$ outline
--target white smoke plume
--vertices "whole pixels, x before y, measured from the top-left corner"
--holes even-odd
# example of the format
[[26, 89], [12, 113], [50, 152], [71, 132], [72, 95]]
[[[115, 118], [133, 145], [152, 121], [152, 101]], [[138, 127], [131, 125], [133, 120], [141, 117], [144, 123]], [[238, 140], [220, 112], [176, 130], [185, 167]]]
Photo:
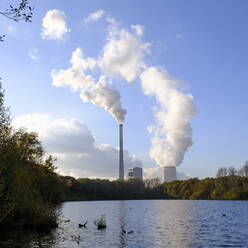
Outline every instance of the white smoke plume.
[[93, 69], [96, 63], [95, 59], [89, 58], [84, 58], [82, 52], [80, 48], [77, 48], [72, 54], [71, 62], [72, 66], [69, 68], [65, 70], [62, 69], [58, 71], [54, 70], [52, 70], [51, 74], [53, 81], [53, 85], [57, 87], [64, 87], [69, 86], [71, 90], [72, 91], [76, 91], [79, 89], [85, 90], [94, 84], [94, 79], [91, 75], [87, 75], [86, 76], [85, 71]]
[[72, 54], [71, 62], [72, 66], [65, 70], [61, 70], [57, 71], [52, 69], [51, 75], [53, 80], [53, 84], [57, 87], [62, 87], [69, 86], [72, 91], [80, 90], [80, 94], [81, 98], [84, 102], [91, 102], [96, 105], [102, 107], [112, 115], [119, 123], [123, 123], [125, 118], [126, 110], [122, 107], [120, 99], [121, 98], [120, 94], [111, 84], [107, 82], [104, 76], [99, 77], [99, 82], [95, 83], [95, 80], [93, 76], [87, 73], [93, 70], [96, 65], [96, 60], [88, 57], [84, 59], [81, 49], [77, 48]]
[[94, 84], [89, 90], [85, 91], [81, 91], [81, 95], [80, 93], [81, 98], [84, 102], [88, 102], [89, 101], [98, 106], [102, 107], [107, 111], [112, 114], [112, 115], [119, 123], [123, 123], [125, 117], [126, 111], [121, 105], [120, 98], [120, 94], [116, 89], [106, 82], [106, 80], [105, 76], [101, 76], [98, 83]]
[[[115, 24], [111, 26], [108, 36], [107, 42], [104, 47], [102, 56], [99, 58], [98, 62], [99, 66], [105, 74], [111, 77], [121, 77], [125, 79], [129, 83], [135, 80], [139, 75], [144, 64], [143, 60], [146, 53], [149, 53], [149, 43], [142, 43], [137, 37], [126, 30], [125, 29], [119, 30]], [[140, 36], [142, 31], [143, 34], [143, 29], [139, 26], [135, 26], [137, 33], [138, 31]]]
[[[120, 123], [124, 122], [126, 111], [121, 105], [120, 98], [120, 93], [106, 80], [105, 75], [111, 78], [123, 78], [129, 83], [139, 77], [145, 95], [155, 96], [159, 107], [155, 110], [155, 125], [148, 127], [148, 131], [153, 132], [152, 145], [150, 152], [150, 157], [154, 159], [158, 165], [162, 167], [167, 166], [177, 166], [181, 164], [184, 158], [184, 154], [193, 145], [192, 134], [192, 130], [190, 122], [190, 118], [194, 116], [196, 112], [193, 96], [185, 93], [181, 90], [179, 81], [169, 75], [165, 69], [161, 69], [157, 67], [146, 67], [144, 60], [146, 54], [149, 54], [149, 50], [150, 44], [141, 41], [144, 29], [142, 25], [132, 25], [131, 28], [134, 32], [130, 32], [125, 29], [119, 29], [117, 22], [112, 18], [108, 18], [109, 26], [106, 43], [97, 59], [88, 58], [84, 58], [80, 47], [73, 52], [71, 62], [72, 66], [66, 70], [52, 71], [53, 84], [58, 87], [63, 86], [68, 86], [74, 91], [80, 90], [80, 97], [85, 102], [90, 102], [105, 109]], [[101, 70], [102, 75], [97, 82], [92, 75], [93, 69], [96, 67]]]
[[162, 167], [169, 166], [178, 166], [183, 161], [185, 153], [193, 143], [192, 138], [192, 128], [189, 119], [195, 115], [196, 111], [193, 96], [182, 92], [179, 89], [179, 81], [170, 76], [166, 70], [162, 70], [162, 71], [155, 67], [148, 67], [140, 76], [143, 91], [145, 95], [155, 96], [160, 108], [155, 113], [156, 123], [153, 127], [149, 127], [149, 131], [155, 135], [152, 139], [152, 146], [150, 150], [150, 154], [151, 158], [155, 159], [156, 163]]
[[124, 29], [119, 30], [115, 21], [109, 30], [107, 42], [103, 49], [103, 54], [98, 61], [99, 66], [108, 76], [113, 77], [119, 76], [125, 79], [128, 83], [133, 82], [136, 78], [140, 76], [143, 92], [147, 95], [154, 95], [159, 105], [159, 110], [155, 111], [156, 124], [147, 129], [154, 134], [152, 141], [152, 146], [150, 152], [150, 157], [155, 159], [156, 163], [162, 167], [167, 166], [178, 166], [183, 161], [185, 153], [193, 143], [192, 138], [192, 130], [190, 122], [190, 118], [195, 115], [196, 111], [193, 97], [180, 91], [179, 86], [179, 81], [170, 76], [166, 70], [161, 71], [155, 67], [147, 68], [144, 61], [145, 55], [149, 53], [149, 43], [144, 43], [139, 39], [143, 36], [144, 27], [140, 25], [131, 25], [131, 28], [136, 32], [133, 34]]
[[143, 34], [143, 26], [139, 25], [132, 25], [131, 28], [135, 30], [135, 34], [133, 34], [124, 29], [120, 30], [115, 21], [112, 20], [107, 37], [107, 42], [103, 48], [103, 52], [97, 60], [89, 57], [85, 58], [80, 48], [77, 48], [72, 54], [71, 63], [71, 67], [65, 70], [52, 70], [51, 75], [53, 80], [53, 84], [57, 87], [62, 87], [69, 86], [72, 91], [80, 90], [80, 97], [85, 102], [91, 102], [96, 105], [102, 107], [112, 115], [119, 123], [123, 123], [125, 118], [126, 110], [122, 107], [120, 99], [121, 97], [119, 92], [109, 83], [107, 81], [104, 75], [100, 76], [99, 81], [95, 84], [95, 78], [90, 74], [97, 65], [101, 69], [103, 73], [110, 77], [114, 77], [119, 76], [124, 78], [127, 82], [131, 82], [138, 77], [144, 64], [143, 60], [145, 54], [149, 52], [149, 43], [143, 43], [137, 38]]

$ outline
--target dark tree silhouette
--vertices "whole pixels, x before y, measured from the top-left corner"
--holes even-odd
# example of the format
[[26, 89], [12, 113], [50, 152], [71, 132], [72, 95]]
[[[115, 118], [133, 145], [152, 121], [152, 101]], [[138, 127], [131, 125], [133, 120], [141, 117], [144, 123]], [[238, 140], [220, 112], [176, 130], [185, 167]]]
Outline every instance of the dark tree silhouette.
[[232, 166], [228, 168], [228, 174], [229, 176], [233, 176], [237, 174], [237, 170], [233, 167]]
[[243, 176], [248, 177], [248, 161], [246, 161], [243, 167], [239, 170], [238, 174], [241, 176]]
[[[33, 13], [34, 7], [31, 7], [29, 4], [28, 0], [21, 0], [21, 1], [18, 6], [14, 6], [10, 5], [9, 8], [4, 11], [0, 11], [0, 15], [1, 15], [14, 21], [17, 22], [19, 21], [32, 22]], [[7, 35], [0, 35], [0, 41], [4, 41], [4, 37]]]
[[217, 173], [216, 176], [217, 178], [222, 177], [224, 177], [228, 175], [228, 169], [226, 167], [223, 167], [219, 168]]

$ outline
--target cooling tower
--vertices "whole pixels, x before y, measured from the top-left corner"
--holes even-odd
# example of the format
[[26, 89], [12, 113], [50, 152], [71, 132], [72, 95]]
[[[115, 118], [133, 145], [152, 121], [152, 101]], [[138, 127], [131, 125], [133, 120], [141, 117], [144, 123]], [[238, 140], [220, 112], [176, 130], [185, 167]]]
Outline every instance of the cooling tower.
[[119, 150], [119, 180], [124, 180], [124, 167], [123, 152], [123, 124], [120, 124], [119, 127], [119, 139], [120, 143]]
[[163, 167], [162, 170], [162, 182], [170, 182], [174, 180], [178, 180], [177, 179], [176, 167], [171, 166], [169, 167]]

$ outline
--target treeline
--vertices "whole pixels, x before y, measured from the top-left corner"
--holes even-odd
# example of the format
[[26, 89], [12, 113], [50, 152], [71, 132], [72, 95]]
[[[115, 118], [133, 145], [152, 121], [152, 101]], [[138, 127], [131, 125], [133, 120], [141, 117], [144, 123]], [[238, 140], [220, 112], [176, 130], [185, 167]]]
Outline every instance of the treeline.
[[139, 179], [130, 179], [126, 181], [118, 181], [120, 180], [112, 181], [104, 179], [90, 179], [84, 178], [80, 179], [76, 179], [72, 177], [61, 177], [65, 185], [65, 192], [67, 201], [78, 200], [119, 200], [142, 199], [168, 199], [168, 198], [164, 191], [163, 185], [161, 185], [160, 180], [156, 178], [152, 179], [147, 179], [143, 181]]
[[228, 168], [224, 167], [219, 168], [215, 178], [206, 178], [201, 180], [197, 178], [193, 178], [186, 180], [178, 181], [180, 180], [161, 184], [160, 180], [157, 178], [141, 180], [137, 179], [130, 179], [126, 181], [113, 181], [97, 179], [76, 179], [72, 177], [61, 177], [65, 186], [65, 190], [66, 200], [70, 201], [73, 200], [114, 200], [137, 199], [178, 199], [201, 200], [248, 200], [248, 162], [246, 162], [244, 166], [237, 171], [233, 166]]
[[216, 178], [208, 178], [200, 180], [196, 178], [180, 181], [175, 181], [161, 184], [159, 179], [147, 179], [143, 181], [138, 179], [130, 179], [126, 181], [113, 181], [97, 179], [77, 179], [70, 177], [64, 177], [62, 178], [65, 185], [66, 200], [70, 201], [75, 200], [119, 200], [142, 199], [178, 199], [201, 200], [248, 200], [248, 176], [229, 175]]
[[247, 177], [248, 175], [248, 161], [246, 161], [243, 167], [242, 167], [238, 170], [237, 171], [234, 167], [230, 166], [232, 167], [221, 167], [219, 168], [217, 173], [216, 176], [217, 178], [221, 177], [230, 176], [238, 175], [239, 176], [243, 176]]
[[0, 84], [0, 235], [6, 235], [5, 231], [7, 227], [12, 227], [22, 229], [23, 227], [34, 230], [41, 231], [46, 231], [56, 226], [57, 220], [55, 206], [65, 199], [65, 194], [64, 185], [59, 175], [55, 174], [54, 159], [50, 156], [45, 158], [45, 153], [36, 133], [28, 132], [23, 129], [15, 130], [11, 125], [11, 118], [9, 113], [9, 109], [4, 106], [4, 92]]
[[164, 193], [168, 195], [172, 199], [179, 199], [202, 200], [248, 200], [248, 177], [243, 177], [234, 175], [232, 176], [227, 176], [215, 178], [208, 178], [200, 180], [197, 178], [193, 178], [188, 180], [180, 181], [175, 181], [168, 183], [163, 183], [164, 189]]

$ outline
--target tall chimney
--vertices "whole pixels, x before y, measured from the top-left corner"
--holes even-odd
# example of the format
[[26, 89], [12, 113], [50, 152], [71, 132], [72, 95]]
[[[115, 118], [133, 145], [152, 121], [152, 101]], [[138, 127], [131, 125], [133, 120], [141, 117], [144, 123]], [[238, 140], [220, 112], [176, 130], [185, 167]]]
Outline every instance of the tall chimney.
[[119, 124], [119, 139], [120, 143], [119, 150], [119, 180], [124, 180], [124, 167], [123, 152], [123, 124]]

